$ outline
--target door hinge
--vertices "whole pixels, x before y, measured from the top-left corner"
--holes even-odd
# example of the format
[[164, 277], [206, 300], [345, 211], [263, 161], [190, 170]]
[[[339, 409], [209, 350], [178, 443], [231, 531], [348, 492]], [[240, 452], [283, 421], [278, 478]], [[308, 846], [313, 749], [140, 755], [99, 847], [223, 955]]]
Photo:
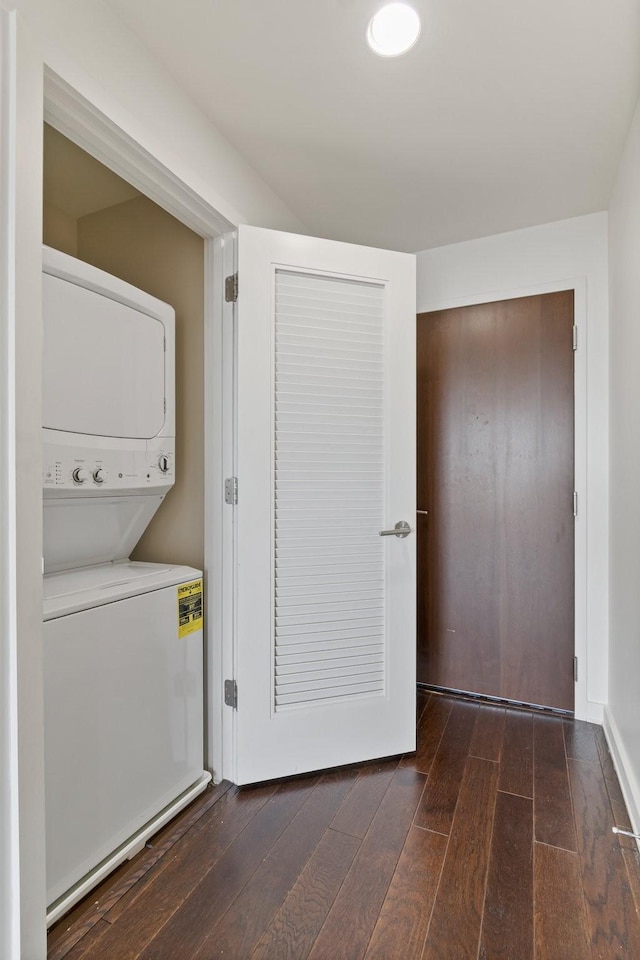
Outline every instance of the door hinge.
[[237, 682], [234, 680], [224, 680], [224, 695], [225, 705], [229, 706], [237, 710], [238, 697], [237, 692]]
[[573, 661], [573, 670], [574, 682], [578, 682], [578, 660], [577, 656], [574, 656]]
[[573, 513], [574, 517], [578, 517], [578, 495], [577, 491], [574, 490], [573, 495]]
[[238, 298], [238, 272], [225, 278], [225, 302], [236, 302]]
[[578, 347], [578, 327], [574, 323], [572, 335], [573, 337], [572, 343], [574, 352]]
[[236, 505], [238, 502], [238, 481], [236, 477], [225, 478], [224, 489], [224, 493], [225, 503], [229, 505]]

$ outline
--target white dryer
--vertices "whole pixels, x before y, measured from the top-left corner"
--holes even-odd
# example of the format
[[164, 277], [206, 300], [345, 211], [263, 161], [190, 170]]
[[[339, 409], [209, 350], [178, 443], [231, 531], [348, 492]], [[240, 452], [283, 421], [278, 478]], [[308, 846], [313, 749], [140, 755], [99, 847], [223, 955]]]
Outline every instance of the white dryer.
[[203, 769], [203, 687], [202, 572], [189, 567], [130, 562], [129, 555], [174, 482], [174, 313], [171, 307], [87, 264], [45, 246], [43, 262], [44, 364], [43, 450], [45, 760], [48, 923], [56, 919], [202, 789], [211, 778]]

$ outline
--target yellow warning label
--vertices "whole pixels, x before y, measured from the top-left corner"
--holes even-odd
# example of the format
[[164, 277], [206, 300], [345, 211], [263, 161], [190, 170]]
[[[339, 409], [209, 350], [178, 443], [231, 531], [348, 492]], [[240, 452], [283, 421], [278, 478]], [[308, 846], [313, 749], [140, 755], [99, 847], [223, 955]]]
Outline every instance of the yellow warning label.
[[178, 586], [177, 590], [178, 610], [178, 637], [181, 639], [202, 628], [203, 624], [203, 591], [202, 578]]

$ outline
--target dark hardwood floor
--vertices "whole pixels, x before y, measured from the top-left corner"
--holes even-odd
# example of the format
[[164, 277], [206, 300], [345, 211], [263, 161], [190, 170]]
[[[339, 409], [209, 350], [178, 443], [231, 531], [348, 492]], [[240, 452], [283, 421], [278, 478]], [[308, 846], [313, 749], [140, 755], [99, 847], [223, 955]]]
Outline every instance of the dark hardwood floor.
[[413, 755], [240, 790], [225, 783], [209, 790], [161, 832], [141, 854], [122, 867], [54, 927], [49, 934], [49, 960], [210, 960], [604, 960], [640, 958], [640, 856], [633, 840], [611, 834], [612, 825], [631, 828], [601, 727], [553, 716], [500, 708], [418, 691], [418, 751]]

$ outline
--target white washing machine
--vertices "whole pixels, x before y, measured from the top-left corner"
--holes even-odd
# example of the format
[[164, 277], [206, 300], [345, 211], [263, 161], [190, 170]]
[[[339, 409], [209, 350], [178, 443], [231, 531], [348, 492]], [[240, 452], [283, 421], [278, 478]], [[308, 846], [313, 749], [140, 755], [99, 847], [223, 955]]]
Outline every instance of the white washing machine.
[[48, 923], [56, 919], [208, 784], [210, 776], [203, 768], [203, 649], [202, 572], [189, 567], [130, 562], [129, 555], [174, 482], [174, 316], [172, 308], [106, 273], [49, 248], [44, 248], [43, 305], [45, 332], [43, 430], [45, 774]]

